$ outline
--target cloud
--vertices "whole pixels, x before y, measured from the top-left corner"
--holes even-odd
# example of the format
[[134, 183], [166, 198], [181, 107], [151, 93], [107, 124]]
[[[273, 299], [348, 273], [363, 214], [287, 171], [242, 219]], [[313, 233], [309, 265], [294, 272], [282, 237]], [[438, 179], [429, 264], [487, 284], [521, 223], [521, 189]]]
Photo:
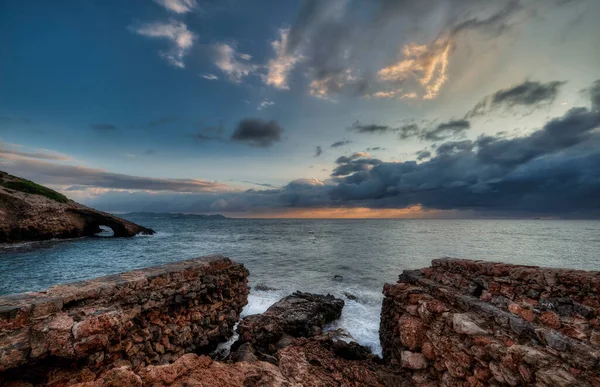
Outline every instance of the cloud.
[[114, 124], [108, 123], [93, 123], [88, 125], [94, 130], [107, 131], [116, 130], [117, 128]]
[[417, 152], [416, 151], [417, 159], [420, 161], [428, 158], [432, 155], [430, 151], [426, 150], [421, 150]]
[[448, 80], [448, 69], [449, 57], [454, 43], [452, 39], [446, 38], [440, 38], [434, 42], [431, 46], [419, 45], [412, 43], [407, 45], [403, 48], [401, 60], [387, 67], [382, 68], [377, 74], [380, 81], [397, 83], [405, 81], [412, 78], [417, 79], [425, 91], [424, 99], [433, 99], [437, 97], [443, 85]]
[[398, 132], [400, 139], [406, 139], [415, 137], [425, 141], [440, 141], [461, 134], [466, 130], [470, 129], [471, 125], [469, 121], [463, 119], [459, 120], [453, 120], [430, 127], [426, 127], [422, 128], [418, 125], [414, 123], [406, 124], [400, 127], [392, 127], [387, 125], [377, 124], [361, 124], [358, 120], [348, 129], [359, 133], [374, 134], [381, 134], [393, 132]]
[[283, 211], [317, 208], [343, 208], [401, 209], [419, 206], [423, 210], [442, 210], [465, 211], [471, 214], [482, 215], [527, 217], [544, 215], [594, 217], [600, 216], [598, 202], [600, 188], [600, 112], [581, 107], [572, 109], [562, 116], [551, 119], [535, 132], [525, 136], [510, 139], [500, 136], [481, 136], [475, 140], [451, 141], [440, 144], [434, 153], [425, 149], [417, 154], [418, 161], [386, 162], [373, 158], [367, 153], [357, 153], [339, 158], [329, 180], [297, 179], [282, 187], [240, 192], [203, 192], [187, 195], [162, 194], [148, 195], [142, 193], [112, 192], [98, 196], [89, 203], [101, 208], [121, 211], [143, 208], [159, 208], [165, 211], [207, 212], [214, 211], [230, 212]]
[[550, 120], [540, 129], [527, 136], [509, 139], [498, 136], [483, 136], [474, 141], [465, 140], [444, 143], [437, 147], [435, 156], [422, 151], [417, 154], [422, 161], [427, 156], [430, 160], [419, 163], [412, 161], [389, 163], [371, 159], [350, 160], [338, 166], [332, 175], [338, 184], [330, 190], [332, 202], [374, 207], [404, 207], [420, 204], [425, 208], [471, 210], [484, 212], [561, 214], [581, 211], [585, 215], [600, 215], [596, 200], [600, 192], [600, 131], [600, 113], [584, 108], [574, 108], [561, 117]]
[[56, 186], [67, 186], [90, 187], [129, 190], [164, 191], [183, 193], [214, 192], [228, 188], [224, 184], [216, 182], [196, 179], [172, 179], [150, 178], [107, 172], [102, 170], [77, 166], [60, 164], [36, 160], [6, 160], [0, 154], [0, 168], [18, 176], [32, 180], [41, 184], [50, 184]]
[[352, 125], [348, 130], [355, 131], [359, 133], [377, 134], [381, 134], [393, 131], [397, 131], [398, 129], [386, 125], [374, 124], [362, 124], [358, 121], [355, 121]]
[[413, 124], [407, 124], [402, 126], [400, 129], [399, 137], [402, 139], [407, 139], [413, 137], [418, 137], [421, 132], [420, 128], [417, 124], [411, 123]]
[[18, 160], [23, 158], [28, 159], [50, 160], [57, 161], [69, 161], [73, 159], [69, 156], [61, 153], [43, 149], [35, 149], [31, 151], [23, 150], [22, 146], [15, 144], [6, 143], [0, 141], [0, 159], [9, 160]]
[[327, 100], [332, 102], [336, 102], [336, 99], [332, 97], [332, 94], [339, 94], [346, 88], [353, 85], [359, 85], [362, 81], [354, 75], [351, 69], [347, 68], [321, 77], [314, 77], [318, 79], [313, 79], [309, 85], [309, 94], [314, 97], [324, 100]]
[[319, 157], [323, 152], [322, 148], [321, 146], [317, 146], [316, 149], [314, 157]]
[[161, 117], [157, 119], [153, 120], [148, 123], [148, 127], [152, 127], [151, 128], [164, 126], [170, 124], [179, 120], [179, 118], [175, 116], [164, 116], [166, 117]]
[[202, 78], [209, 80], [216, 80], [220, 79], [216, 75], [209, 73], [200, 75]]
[[427, 129], [421, 132], [420, 137], [421, 139], [431, 141], [438, 141], [443, 140], [461, 133], [471, 128], [471, 125], [469, 121], [463, 119], [461, 120], [454, 120], [444, 123], [442, 123], [437, 126], [433, 128]]
[[381, 164], [383, 162], [381, 160], [373, 158], [360, 158], [358, 159], [351, 160], [345, 163], [337, 163], [341, 165], [339, 165], [332, 171], [331, 176], [336, 177], [352, 175], [356, 174], [356, 176], [362, 175], [363, 173], [367, 173], [371, 170], [377, 165]]
[[349, 156], [341, 156], [337, 159], [335, 160], [336, 164], [343, 164], [348, 163], [354, 160], [362, 158], [366, 158], [370, 157], [370, 154], [366, 152], [356, 152]]
[[600, 80], [598, 80], [593, 83], [593, 85], [589, 88], [584, 91], [589, 95], [592, 105], [592, 109], [597, 112], [600, 111]]
[[293, 70], [297, 62], [301, 60], [302, 56], [294, 52], [290, 52], [289, 47], [289, 29], [279, 29], [279, 40], [275, 40], [271, 42], [272, 47], [275, 53], [275, 57], [267, 62], [267, 73], [263, 79], [266, 84], [276, 88], [285, 90], [289, 89], [288, 80], [289, 73]]
[[194, 10], [197, 6], [196, 0], [153, 0], [158, 4], [170, 11], [178, 14], [182, 14], [190, 12]]
[[335, 148], [350, 144], [353, 141], [346, 140], [343, 140], [335, 142], [330, 145], [331, 148]]
[[231, 137], [232, 142], [233, 141], [245, 143], [258, 147], [270, 147], [276, 142], [280, 141], [283, 130], [278, 123], [273, 120], [269, 121], [269, 122], [254, 118], [248, 118], [239, 122], [237, 127]]
[[176, 67], [183, 68], [185, 67], [183, 60], [192, 47], [197, 36], [188, 29], [185, 23], [173, 20], [166, 23], [160, 22], [155, 22], [141, 25], [136, 27], [132, 27], [132, 30], [140, 35], [152, 38], [163, 39], [169, 41], [171, 48], [167, 51], [163, 51], [159, 52], [160, 56]]
[[[519, 31], [513, 26], [554, 6], [553, 2], [525, 0], [501, 0], [492, 2], [476, 0], [423, 0], [419, 2], [402, 0], [373, 0], [368, 2], [353, 0], [307, 0], [302, 2], [294, 22], [287, 32], [286, 51], [287, 55], [302, 55], [302, 69], [309, 79], [309, 93], [315, 97], [327, 100], [337, 100], [336, 95], [345, 93], [374, 98], [417, 98], [432, 99], [437, 98], [450, 76], [450, 66], [454, 49], [471, 43], [469, 39], [475, 35], [490, 39], [487, 46], [494, 46], [493, 39], [509, 32]], [[406, 35], [412, 32], [421, 39], [409, 40]], [[430, 40], [423, 40], [422, 36], [436, 36]], [[464, 72], [469, 70], [467, 66], [462, 66]]]
[[275, 102], [271, 101], [267, 99], [261, 101], [257, 109], [259, 111], [260, 111], [271, 106], [275, 105]]
[[519, 106], [523, 106], [531, 108], [536, 108], [542, 106], [548, 106], [554, 102], [561, 88], [566, 82], [556, 81], [545, 83], [534, 81], [526, 81], [522, 83], [509, 88], [500, 90], [482, 100], [470, 111], [466, 115], [467, 118], [485, 115], [489, 112], [503, 107], [509, 109]]
[[213, 46], [215, 53], [215, 65], [228, 76], [231, 81], [236, 83], [240, 83], [244, 77], [249, 75], [258, 69], [258, 66], [239, 61], [237, 58], [245, 54], [238, 54], [233, 46], [226, 44], [220, 43]]

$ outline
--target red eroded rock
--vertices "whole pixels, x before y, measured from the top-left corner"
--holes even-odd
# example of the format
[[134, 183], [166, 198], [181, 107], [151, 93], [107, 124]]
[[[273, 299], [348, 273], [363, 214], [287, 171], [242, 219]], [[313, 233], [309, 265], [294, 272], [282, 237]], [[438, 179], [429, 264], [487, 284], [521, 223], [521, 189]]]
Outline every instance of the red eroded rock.
[[398, 326], [399, 334], [403, 345], [413, 351], [421, 348], [425, 335], [425, 331], [423, 323], [421, 319], [416, 317], [404, 315], [399, 319]]
[[559, 316], [555, 313], [551, 311], [546, 311], [548, 312], [545, 312], [540, 316], [539, 321], [543, 324], [551, 328], [556, 329], [560, 328], [562, 324], [561, 323]]

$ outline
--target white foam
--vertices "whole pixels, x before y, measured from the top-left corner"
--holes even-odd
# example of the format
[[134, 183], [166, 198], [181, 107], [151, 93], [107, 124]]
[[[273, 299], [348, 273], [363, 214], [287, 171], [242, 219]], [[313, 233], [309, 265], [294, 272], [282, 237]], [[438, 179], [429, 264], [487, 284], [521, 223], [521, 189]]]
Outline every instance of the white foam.
[[[359, 297], [358, 301], [345, 300], [345, 305], [340, 318], [332, 323], [325, 327], [325, 330], [343, 329], [351, 336], [351, 340], [370, 348], [374, 354], [381, 355], [381, 348], [379, 340], [379, 329], [381, 305], [380, 294], [369, 292], [356, 292], [366, 300], [368, 299], [364, 296], [377, 296], [378, 300], [370, 300], [373, 302], [361, 303]], [[248, 303], [244, 308], [241, 314], [242, 318], [249, 315], [264, 313], [268, 308], [287, 294], [282, 291], [252, 291], [248, 298]]]

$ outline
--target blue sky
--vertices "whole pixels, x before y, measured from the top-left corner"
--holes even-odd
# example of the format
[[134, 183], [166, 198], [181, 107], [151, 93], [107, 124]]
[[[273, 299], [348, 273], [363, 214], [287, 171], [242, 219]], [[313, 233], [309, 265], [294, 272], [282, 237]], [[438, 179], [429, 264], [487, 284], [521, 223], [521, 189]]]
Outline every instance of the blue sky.
[[[96, 0], [60, 1], [7, 0], [0, 5], [0, 161], [0, 168], [58, 189], [74, 199], [108, 211], [150, 210], [155, 211], [222, 212], [235, 216], [496, 216], [578, 216], [599, 210], [593, 199], [598, 187], [596, 105], [600, 63], [600, 3], [592, 0], [511, 0], [492, 2], [480, 0], [428, 0], [416, 3], [402, 0], [260, 1], [143, 0], [119, 1]], [[558, 176], [545, 176], [543, 162], [566, 168], [574, 163], [584, 163], [568, 176], [576, 186], [555, 186]], [[517, 189], [513, 180], [535, 170], [535, 175]], [[551, 124], [554, 119], [567, 134], [557, 135]], [[565, 138], [559, 146], [550, 145], [548, 138]], [[521, 151], [527, 154], [513, 163], [505, 163]], [[491, 158], [489, 152], [505, 152]], [[469, 200], [447, 200], [458, 196]]]

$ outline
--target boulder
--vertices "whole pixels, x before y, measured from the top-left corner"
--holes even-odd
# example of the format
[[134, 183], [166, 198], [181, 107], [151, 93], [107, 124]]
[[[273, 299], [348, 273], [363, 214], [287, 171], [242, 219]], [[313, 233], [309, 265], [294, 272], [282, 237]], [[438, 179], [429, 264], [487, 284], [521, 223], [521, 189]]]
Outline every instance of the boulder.
[[248, 316], [240, 321], [237, 328], [239, 338], [232, 348], [235, 352], [243, 343], [251, 343], [256, 350], [263, 354], [274, 355], [278, 349], [284, 346], [277, 343], [283, 340], [289, 343], [289, 337], [310, 337], [320, 334], [325, 324], [331, 322], [340, 317], [345, 302], [330, 295], [320, 295], [300, 292], [296, 292], [289, 296], [285, 297], [268, 308], [266, 312], [262, 314]]

